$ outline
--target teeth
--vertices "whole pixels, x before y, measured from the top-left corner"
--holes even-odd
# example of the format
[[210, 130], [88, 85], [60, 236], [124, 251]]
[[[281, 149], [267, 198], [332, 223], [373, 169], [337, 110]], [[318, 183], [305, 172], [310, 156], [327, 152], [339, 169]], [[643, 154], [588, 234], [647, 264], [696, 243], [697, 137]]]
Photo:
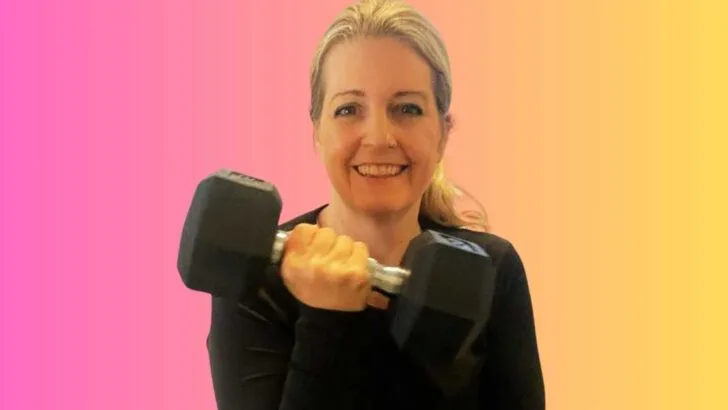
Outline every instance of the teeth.
[[361, 165], [356, 167], [357, 171], [361, 174], [365, 176], [393, 176], [398, 174], [402, 172], [405, 166], [391, 165], [368, 165]]

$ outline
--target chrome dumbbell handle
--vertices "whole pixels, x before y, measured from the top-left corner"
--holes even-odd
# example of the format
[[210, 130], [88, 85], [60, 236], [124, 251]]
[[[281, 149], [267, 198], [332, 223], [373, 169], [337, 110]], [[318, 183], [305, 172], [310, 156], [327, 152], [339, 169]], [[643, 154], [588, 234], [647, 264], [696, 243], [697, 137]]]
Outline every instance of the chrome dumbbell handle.
[[[410, 275], [410, 271], [400, 267], [392, 266], [386, 266], [381, 264], [373, 258], [368, 258], [368, 265], [373, 287], [390, 294], [398, 294], [405, 280]], [[272, 263], [277, 263], [282, 259], [286, 241], [289, 235], [289, 232], [279, 230], [276, 234], [274, 241], [271, 257]]]

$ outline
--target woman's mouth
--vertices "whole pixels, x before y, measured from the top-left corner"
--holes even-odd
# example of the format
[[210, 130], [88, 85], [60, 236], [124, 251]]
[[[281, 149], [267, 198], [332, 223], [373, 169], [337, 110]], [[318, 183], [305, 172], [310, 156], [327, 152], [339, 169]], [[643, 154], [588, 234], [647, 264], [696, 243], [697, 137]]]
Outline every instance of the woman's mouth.
[[408, 165], [384, 164], [361, 164], [353, 167], [360, 176], [371, 178], [382, 178], [398, 176], [408, 169]]

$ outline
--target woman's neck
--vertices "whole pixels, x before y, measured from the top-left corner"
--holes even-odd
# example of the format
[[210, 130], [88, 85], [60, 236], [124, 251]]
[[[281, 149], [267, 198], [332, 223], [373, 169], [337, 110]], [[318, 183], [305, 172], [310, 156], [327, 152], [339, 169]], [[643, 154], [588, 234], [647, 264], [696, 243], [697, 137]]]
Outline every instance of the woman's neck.
[[318, 222], [320, 226], [332, 228], [337, 234], [349, 236], [358, 241], [364, 242], [368, 246], [370, 257], [385, 265], [399, 265], [403, 256], [407, 249], [411, 240], [421, 233], [418, 217], [418, 208], [414, 207], [405, 214], [378, 218], [374, 216], [355, 212], [349, 209], [338, 201], [333, 201], [320, 212]]

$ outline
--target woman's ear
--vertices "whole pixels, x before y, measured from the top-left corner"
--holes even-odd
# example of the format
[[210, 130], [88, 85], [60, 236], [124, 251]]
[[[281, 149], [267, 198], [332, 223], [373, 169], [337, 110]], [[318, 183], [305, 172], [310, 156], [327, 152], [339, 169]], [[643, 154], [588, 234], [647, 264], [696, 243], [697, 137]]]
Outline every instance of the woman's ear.
[[445, 149], [449, 140], [449, 138], [453, 128], [453, 123], [452, 114], [448, 113], [443, 117], [442, 132], [442, 136], [440, 144], [440, 148], [441, 154], [444, 154]]
[[318, 129], [315, 125], [312, 133], [314, 149], [316, 153], [321, 157], [322, 153], [320, 149], [321, 148], [319, 135], [318, 130]]
[[449, 113], [445, 115], [444, 122], [444, 136], [446, 139], [450, 137], [449, 136], [453, 128], [453, 119], [452, 114]]

